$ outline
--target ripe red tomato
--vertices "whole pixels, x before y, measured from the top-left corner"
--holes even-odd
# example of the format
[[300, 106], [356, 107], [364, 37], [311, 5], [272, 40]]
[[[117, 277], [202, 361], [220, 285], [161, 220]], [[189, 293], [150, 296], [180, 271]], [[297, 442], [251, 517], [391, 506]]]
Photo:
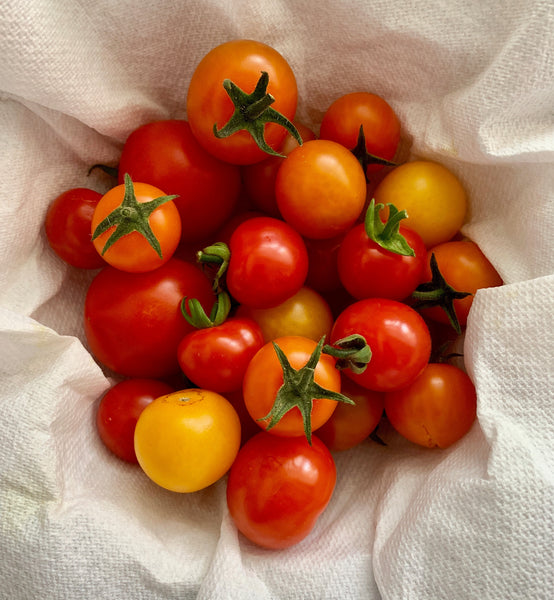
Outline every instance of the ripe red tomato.
[[325, 140], [312, 140], [293, 150], [278, 170], [275, 186], [275, 193], [279, 210], [284, 219], [304, 237], [318, 239], [332, 238], [346, 232], [357, 220], [364, 208], [366, 197], [366, 182], [362, 168], [351, 152], [336, 142]]
[[368, 298], [354, 303], [343, 310], [336, 319], [331, 334], [331, 343], [353, 334], [358, 334], [364, 337], [372, 352], [372, 357], [366, 369], [361, 373], [357, 374], [346, 368], [343, 373], [360, 385], [376, 391], [389, 391], [399, 389], [409, 384], [423, 369], [429, 361], [431, 349], [431, 338], [428, 327], [422, 317], [413, 309], [407, 305], [394, 300], [378, 298]]
[[222, 393], [237, 391], [241, 389], [244, 375], [250, 361], [256, 353], [264, 344], [263, 334], [259, 325], [252, 319], [236, 317], [231, 317], [219, 325], [195, 330], [187, 334], [181, 341], [177, 350], [178, 360], [181, 368], [190, 381], [199, 387]]
[[[355, 92], [341, 96], [331, 104], [323, 116], [320, 129], [320, 138], [336, 141], [350, 150], [355, 149], [358, 139], [360, 126], [363, 126], [366, 150], [371, 155], [390, 161], [394, 159], [400, 140], [401, 127], [399, 119], [390, 105], [381, 97], [375, 94], [367, 92]], [[368, 175], [372, 172], [382, 169], [383, 165], [375, 164], [370, 164], [367, 168]]]
[[305, 239], [306, 248], [308, 252], [309, 266], [306, 285], [323, 294], [339, 290], [342, 286], [339, 275], [337, 260], [339, 249], [345, 234], [342, 234], [335, 237], [321, 240]]
[[469, 376], [459, 368], [447, 363], [430, 363], [412, 383], [400, 390], [387, 393], [385, 397], [385, 411], [389, 421], [398, 432], [412, 442], [422, 446], [446, 448], [462, 438], [470, 429], [476, 417], [476, 408], [477, 400], [475, 388]]
[[121, 381], [110, 388], [101, 399], [96, 414], [96, 423], [99, 436], [108, 449], [121, 459], [131, 463], [138, 463], [134, 448], [134, 435], [136, 423], [139, 416], [147, 405], [157, 398], [172, 392], [173, 388], [164, 382], [154, 379], [133, 378]]
[[226, 278], [228, 290], [238, 303], [255, 308], [269, 308], [280, 304], [298, 292], [303, 285], [308, 271], [308, 259], [306, 247], [300, 235], [289, 225], [277, 219], [269, 217], [257, 217], [241, 223], [232, 234], [229, 245], [230, 257]]
[[62, 260], [75, 267], [86, 269], [97, 269], [106, 265], [105, 260], [97, 252], [91, 240], [91, 223], [95, 208], [103, 195], [88, 188], [74, 188], [64, 192], [53, 201], [47, 211], [45, 219], [45, 231], [49, 245]]
[[93, 280], [86, 295], [84, 313], [86, 338], [91, 352], [101, 364], [115, 372], [129, 377], [158, 378], [178, 372], [177, 348], [181, 340], [192, 328], [181, 314], [181, 301], [184, 296], [198, 299], [208, 315], [213, 304], [214, 296], [209, 279], [194, 265], [172, 257], [165, 265], [145, 273], [126, 273], [109, 266], [100, 271]]
[[230, 470], [227, 485], [227, 503], [231, 516], [239, 531], [252, 542], [264, 548], [277, 549], [290, 547], [307, 537], [314, 527], [318, 518], [328, 505], [336, 484], [336, 467], [331, 454], [324, 444], [314, 436], [310, 445], [304, 437], [282, 438], [261, 432], [250, 439], [240, 450]]
[[[214, 124], [219, 130], [226, 124], [234, 113], [235, 107], [223, 85], [225, 80], [230, 80], [244, 92], [249, 94], [255, 90], [263, 71], [268, 74], [267, 92], [275, 99], [270, 108], [285, 116], [290, 122], [294, 118], [297, 105], [297, 86], [294, 74], [290, 66], [283, 56], [275, 49], [258, 41], [240, 39], [226, 42], [214, 48], [204, 56], [195, 69], [188, 87], [187, 102], [187, 115], [193, 133], [199, 142], [208, 152], [222, 160], [236, 164], [251, 164], [267, 158], [267, 153], [259, 147], [248, 131], [238, 131], [227, 137], [219, 138], [214, 135]], [[270, 122], [264, 128], [266, 142], [273, 149], [279, 148], [284, 139], [287, 131], [283, 126]]]
[[241, 185], [239, 168], [217, 159], [206, 151], [196, 140], [187, 121], [173, 119], [157, 121], [145, 124], [133, 131], [126, 140], [121, 153], [118, 171], [119, 183], [123, 183], [124, 174], [128, 172], [134, 181], [148, 183], [163, 190], [168, 194], [177, 195], [174, 202], [180, 214], [182, 225], [182, 238], [185, 243], [195, 242], [207, 238], [226, 222], [232, 213], [238, 201]]
[[[145, 183], [134, 183], [127, 177], [126, 183], [111, 188], [98, 202], [91, 223], [91, 232], [93, 236], [93, 243], [98, 253], [103, 256], [106, 262], [120, 270], [131, 272], [143, 272], [155, 269], [166, 263], [173, 255], [181, 239], [181, 221], [178, 210], [172, 200], [160, 189]], [[151, 207], [143, 214], [146, 206]]]

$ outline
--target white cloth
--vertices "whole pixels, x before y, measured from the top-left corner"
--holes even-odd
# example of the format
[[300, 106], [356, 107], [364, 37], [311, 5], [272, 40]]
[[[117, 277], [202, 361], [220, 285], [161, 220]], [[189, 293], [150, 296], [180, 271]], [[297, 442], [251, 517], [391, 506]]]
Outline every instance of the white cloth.
[[[0, 10], [0, 468], [0, 598], [10, 600], [53, 599], [220, 599], [545, 600], [553, 598], [554, 407], [554, 243], [554, 6], [551, 0], [485, 0], [408, 2], [404, 0], [332, 1], [161, 0], [151, 3], [128, 0], [3, 0]], [[459, 175], [471, 198], [471, 218], [464, 231], [480, 245], [505, 280], [504, 287], [477, 293], [465, 341], [466, 366], [478, 389], [478, 422], [464, 439], [444, 452], [419, 449], [384, 429], [387, 448], [368, 443], [337, 456], [338, 480], [335, 495], [309, 538], [289, 550], [268, 553], [238, 536], [226, 510], [224, 481], [193, 495], [177, 495], [163, 490], [106, 452], [96, 434], [93, 420], [97, 400], [110, 383], [86, 350], [81, 322], [84, 293], [92, 275], [69, 269], [49, 251], [42, 227], [47, 206], [62, 190], [79, 185], [107, 190], [108, 178], [97, 172], [87, 178], [87, 167], [99, 162], [116, 164], [124, 138], [140, 124], [155, 119], [185, 116], [186, 90], [195, 65], [210, 48], [236, 36], [257, 39], [275, 47], [291, 62], [300, 88], [298, 118], [316, 129], [327, 106], [340, 94], [363, 89], [383, 95], [402, 120], [404, 154], [440, 161]]]

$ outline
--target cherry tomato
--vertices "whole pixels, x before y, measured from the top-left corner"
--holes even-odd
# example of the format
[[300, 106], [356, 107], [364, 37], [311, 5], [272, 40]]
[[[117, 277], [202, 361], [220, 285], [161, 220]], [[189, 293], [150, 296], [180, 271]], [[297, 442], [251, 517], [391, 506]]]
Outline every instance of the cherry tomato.
[[[166, 201], [144, 216], [146, 224], [137, 225], [138, 229], [127, 232], [128, 219], [140, 220], [140, 207], [152, 201], [155, 207], [156, 200], [167, 196], [165, 192], [149, 184], [133, 182], [129, 179], [127, 183], [116, 186], [108, 191], [101, 199], [95, 209], [91, 225], [93, 236], [93, 243], [98, 253], [102, 255], [106, 262], [120, 270], [131, 272], [143, 272], [155, 269], [166, 263], [173, 256], [181, 237], [181, 221], [178, 210], [172, 200]], [[126, 233], [111, 244], [112, 236], [117, 236], [122, 230]], [[94, 235], [101, 227], [106, 222], [103, 233], [94, 238]], [[149, 228], [149, 233], [156, 240], [148, 239], [143, 228]], [[109, 223], [115, 221], [116, 225], [110, 226]]]
[[392, 203], [399, 211], [406, 210], [408, 215], [405, 225], [419, 234], [428, 248], [449, 240], [459, 231], [466, 217], [468, 203], [465, 191], [459, 179], [446, 167], [437, 163], [428, 161], [412, 161], [396, 167], [385, 176], [374, 192], [375, 202], [385, 204]]
[[257, 322], [262, 331], [264, 342], [268, 342], [277, 338], [290, 335], [295, 335], [309, 338], [317, 342], [324, 335], [329, 336], [333, 323], [333, 316], [327, 301], [319, 294], [313, 290], [304, 286], [294, 295], [275, 307], [264, 309], [254, 309], [242, 305], [238, 307], [236, 314], [242, 316], [246, 316]]
[[253, 308], [269, 308], [280, 304], [298, 292], [303, 285], [308, 271], [308, 259], [306, 247], [300, 235], [289, 225], [277, 219], [269, 217], [258, 217], [246, 221], [239, 225], [231, 237], [229, 248], [231, 254], [226, 276], [226, 280], [229, 292], [237, 302]]
[[193, 328], [183, 317], [180, 309], [181, 301], [184, 296], [198, 299], [209, 315], [214, 299], [210, 280], [194, 265], [172, 257], [165, 265], [145, 273], [126, 273], [109, 266], [100, 271], [93, 280], [86, 295], [84, 313], [86, 338], [91, 352], [101, 364], [115, 372], [128, 377], [158, 378], [178, 372], [177, 349], [181, 339]]
[[331, 343], [349, 335], [358, 334], [364, 337], [372, 352], [372, 357], [364, 372], [357, 374], [346, 368], [343, 373], [362, 386], [375, 391], [388, 391], [402, 388], [410, 383], [421, 372], [428, 362], [431, 350], [431, 337], [426, 323], [416, 311], [407, 305], [394, 300], [378, 298], [370, 298], [355, 302], [343, 310], [335, 321], [331, 335]]
[[[367, 92], [355, 92], [341, 96], [331, 104], [323, 116], [320, 129], [320, 138], [335, 141], [352, 151], [357, 145], [360, 127], [362, 125], [365, 139], [365, 148], [368, 153], [382, 159], [390, 161], [394, 158], [399, 144], [401, 130], [400, 121], [391, 106], [382, 98], [375, 94]], [[378, 164], [370, 164], [367, 169], [367, 174], [384, 168]]]
[[[500, 286], [504, 283], [494, 267], [483, 253], [477, 244], [469, 240], [446, 242], [438, 245], [428, 251], [422, 281], [431, 281], [430, 257], [434, 254], [440, 271], [447, 284], [459, 292], [467, 292], [471, 294], [463, 298], [454, 300], [453, 305], [459, 322], [462, 327], [467, 324], [467, 318], [477, 289]], [[442, 323], [449, 323], [448, 316], [442, 308], [436, 307], [421, 309], [421, 313], [426, 317]]]
[[[273, 434], [285, 436], [301, 436], [306, 431], [300, 409], [296, 406], [290, 409], [275, 425], [267, 430], [270, 420], [265, 418], [270, 412], [275, 402], [277, 394], [284, 382], [283, 370], [273, 345], [270, 341], [261, 348], [251, 361], [244, 376], [243, 389], [244, 402], [249, 413], [259, 426]], [[297, 336], [286, 336], [273, 340], [286, 356], [292, 368], [297, 370], [305, 366], [316, 347], [316, 342], [308, 338]], [[322, 354], [315, 368], [314, 375], [315, 382], [327, 390], [340, 393], [341, 387], [340, 373], [335, 367], [335, 359], [328, 355]], [[337, 405], [337, 401], [326, 398], [314, 398], [311, 409], [311, 430], [315, 431], [330, 417]]]
[[241, 185], [239, 168], [217, 159], [204, 150], [193, 135], [188, 121], [173, 119], [151, 122], [143, 125], [132, 132], [127, 139], [122, 150], [118, 171], [119, 183], [123, 183], [124, 174], [128, 172], [133, 180], [150, 184], [164, 190], [166, 194], [177, 195], [174, 201], [181, 217], [183, 241], [187, 243], [199, 241], [211, 235], [226, 222], [231, 215], [238, 201]]
[[343, 451], [354, 447], [366, 439], [375, 430], [383, 415], [384, 407], [384, 393], [370, 390], [359, 385], [344, 375], [341, 382], [341, 392], [353, 400], [355, 404], [338, 403], [337, 407], [327, 422], [318, 429], [317, 436], [332, 451]]
[[422, 446], [446, 448], [462, 438], [470, 429], [476, 417], [476, 406], [477, 400], [475, 388], [469, 376], [462, 370], [452, 365], [444, 363], [430, 363], [413, 382], [401, 390], [389, 392], [385, 395], [385, 410], [388, 420], [399, 433], [412, 442]]
[[227, 392], [224, 397], [233, 405], [239, 417], [241, 425], [241, 447], [249, 439], [260, 432], [260, 427], [254, 421], [248, 412], [245, 405], [242, 392], [242, 389], [232, 392]]
[[264, 344], [262, 331], [258, 324], [252, 319], [236, 317], [231, 317], [219, 325], [195, 330], [189, 333], [182, 339], [177, 350], [178, 361], [184, 373], [195, 385], [221, 393], [236, 391], [241, 389], [244, 375], [250, 361], [256, 353]]
[[180, 493], [190, 493], [206, 488], [222, 478], [232, 465], [240, 446], [240, 420], [235, 410], [226, 398], [212, 391], [195, 388], [182, 390], [157, 398], [143, 410], [136, 424], [134, 442], [136, 455], [140, 466], [149, 478], [161, 487]]
[[74, 188], [64, 192], [53, 201], [47, 211], [45, 219], [45, 231], [49, 245], [60, 258], [71, 266], [86, 269], [97, 269], [105, 266], [106, 262], [97, 252], [91, 240], [91, 223], [95, 208], [103, 195], [88, 188]]
[[364, 208], [366, 196], [366, 182], [362, 168], [351, 152], [336, 142], [325, 140], [312, 140], [293, 150], [282, 164], [277, 174], [275, 190], [279, 211], [285, 220], [304, 237], [318, 239], [332, 238], [346, 232], [357, 220]]
[[227, 485], [227, 502], [230, 514], [239, 531], [249, 540], [263, 548], [278, 549], [290, 547], [307, 537], [313, 529], [318, 518], [328, 505], [336, 484], [336, 467], [331, 454], [324, 444], [314, 436], [310, 445], [304, 437], [282, 438], [261, 432], [250, 439], [240, 450], [230, 470]]
[[341, 288], [342, 284], [339, 277], [337, 259], [339, 249], [345, 234], [340, 235], [332, 238], [317, 240], [305, 238], [305, 242], [308, 253], [309, 267], [306, 281], [306, 285], [321, 293], [326, 294], [337, 290]]
[[[275, 49], [258, 41], [240, 39], [226, 42], [214, 48], [204, 56], [195, 69], [188, 87], [187, 102], [187, 115], [193, 133], [201, 145], [210, 153], [220, 159], [235, 164], [251, 164], [267, 158], [267, 153], [260, 149], [248, 131], [239, 131], [227, 137], [217, 138], [213, 133], [214, 124], [219, 130], [227, 123], [233, 114], [234, 106], [223, 85], [224, 80], [230, 80], [245, 93], [253, 93], [263, 71], [268, 74], [267, 93], [274, 98], [271, 108], [281, 114], [290, 121], [294, 118], [297, 105], [297, 86], [294, 74], [290, 66], [283, 56]], [[272, 148], [279, 148], [283, 141], [287, 131], [284, 127], [275, 123], [267, 123], [264, 128], [266, 142]]]
[[173, 387], [159, 380], [134, 378], [121, 381], [110, 388], [101, 399], [96, 414], [96, 423], [99, 436], [107, 448], [122, 460], [132, 463], [137, 463], [134, 447], [134, 433], [137, 420], [145, 407], [158, 397], [173, 392]]

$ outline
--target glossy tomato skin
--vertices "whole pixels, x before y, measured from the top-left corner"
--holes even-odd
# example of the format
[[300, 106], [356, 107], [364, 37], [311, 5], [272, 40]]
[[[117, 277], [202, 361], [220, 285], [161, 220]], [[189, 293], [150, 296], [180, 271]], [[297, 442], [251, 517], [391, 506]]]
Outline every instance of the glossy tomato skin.
[[227, 502], [230, 513], [239, 531], [258, 546], [271, 549], [281, 549], [295, 545], [310, 534], [318, 518], [328, 505], [336, 484], [336, 468], [331, 453], [315, 435], [311, 446], [304, 437], [282, 438], [261, 432], [250, 439], [240, 450], [230, 471], [227, 486]]
[[[340, 97], [331, 104], [324, 114], [321, 122], [320, 133], [320, 138], [336, 141], [350, 150], [354, 149], [357, 144], [360, 126], [363, 126], [367, 152], [377, 157], [391, 161], [394, 159], [400, 141], [401, 127], [399, 119], [390, 105], [381, 97], [375, 94], [367, 92], [353, 92]], [[383, 165], [368, 165], [367, 174], [382, 169]]]
[[385, 411], [389, 421], [398, 432], [413, 443], [430, 448], [435, 447], [446, 448], [459, 440], [471, 429], [476, 417], [477, 396], [473, 383], [467, 374], [457, 367], [446, 363], [430, 363], [410, 385], [403, 389], [385, 394]]
[[362, 167], [350, 151], [340, 144], [332, 141], [317, 139], [305, 143], [291, 152], [278, 171], [275, 186], [277, 204], [282, 217], [304, 237], [312, 239], [323, 239], [335, 237], [347, 231], [356, 221], [364, 208], [366, 197], [366, 182]]
[[85, 269], [98, 269], [106, 265], [105, 260], [98, 254], [91, 240], [91, 223], [95, 208], [103, 195], [89, 188], [73, 188], [62, 193], [50, 204], [45, 217], [45, 232], [49, 245], [63, 261], [74, 267]]
[[[499, 286], [503, 284], [502, 278], [475, 242], [468, 240], [445, 242], [434, 247], [428, 251], [424, 269], [422, 281], [430, 281], [432, 276], [430, 265], [431, 255], [434, 254], [441, 274], [449, 285], [456, 290], [462, 292], [468, 292], [470, 295], [460, 299], [455, 299], [453, 303], [459, 323], [463, 327], [467, 324], [467, 320], [474, 296], [478, 289]], [[439, 307], [433, 307], [420, 310], [425, 317], [441, 323], [449, 323], [448, 317], [445, 311]]]
[[128, 377], [159, 378], [179, 372], [177, 349], [181, 340], [192, 328], [183, 317], [180, 309], [181, 301], [184, 296], [197, 298], [209, 315], [214, 299], [209, 279], [195, 265], [172, 257], [165, 265], [146, 273], [126, 273], [109, 266], [100, 271], [91, 283], [85, 299], [84, 322], [86, 338], [91, 352], [100, 363], [112, 371]]
[[331, 343], [352, 334], [358, 334], [363, 336], [371, 349], [372, 357], [365, 371], [359, 374], [354, 373], [348, 368], [342, 372], [360, 385], [374, 391], [390, 391], [404, 387], [417, 377], [429, 361], [431, 350], [431, 338], [428, 327], [422, 317], [413, 309], [405, 304], [394, 300], [378, 298], [369, 298], [355, 302], [344, 309], [336, 319], [331, 335]]
[[180, 343], [177, 352], [179, 364], [184, 373], [195, 385], [221, 393], [233, 392], [241, 389], [244, 375], [250, 361], [256, 353], [264, 344], [263, 334], [258, 324], [252, 319], [236, 317], [231, 317], [220, 325], [196, 330], [187, 334]]
[[175, 392], [158, 398], [146, 407], [139, 417], [135, 430], [134, 444], [138, 462], [147, 476], [158, 485], [171, 491], [182, 493], [190, 493], [206, 488], [221, 479], [230, 468], [238, 452], [241, 437], [240, 420], [235, 410], [227, 399], [213, 391], [195, 388]]
[[182, 225], [182, 239], [185, 244], [205, 239], [212, 234], [229, 219], [237, 203], [241, 188], [240, 172], [238, 167], [219, 160], [204, 150], [192, 133], [189, 123], [185, 120], [170, 119], [151, 122], [143, 125], [132, 132], [128, 137], [122, 149], [118, 172], [119, 183], [123, 183], [124, 174], [129, 173], [133, 181], [145, 182], [164, 190], [167, 195], [178, 195], [174, 202], [180, 214]]
[[[175, 204], [170, 200], [161, 205], [152, 212], [149, 218], [149, 224], [160, 245], [161, 257], [145, 237], [136, 230], [120, 238], [104, 252], [104, 246], [115, 229], [115, 225], [94, 239], [93, 243], [98, 253], [111, 265], [120, 270], [137, 273], [149, 271], [157, 268], [166, 263], [173, 255], [181, 239], [181, 220]], [[99, 201], [94, 212], [91, 224], [91, 234], [101, 222], [120, 206], [125, 196], [125, 185], [121, 184], [110, 189]], [[133, 186], [136, 199], [138, 203], [145, 203], [168, 194], [149, 184], [133, 182]]]
[[449, 240], [457, 234], [465, 220], [468, 206], [467, 196], [462, 184], [455, 174], [443, 165], [429, 161], [411, 161], [403, 164], [395, 168], [386, 175], [374, 191], [375, 203], [387, 204], [392, 203], [399, 211], [406, 210], [408, 215], [405, 225], [420, 234], [427, 248]]
[[346, 234], [340, 246], [337, 257], [337, 261], [339, 277], [346, 290], [356, 299], [362, 299], [372, 297], [381, 297], [400, 301], [409, 297], [422, 280], [427, 255], [427, 251], [422, 239], [415, 231], [401, 226], [399, 230], [415, 253], [415, 256], [405, 256], [390, 251], [383, 248], [367, 236], [364, 223], [357, 225]]
[[96, 423], [99, 436], [107, 448], [122, 460], [131, 463], [137, 463], [134, 447], [134, 433], [137, 420], [144, 408], [156, 398], [172, 392], [173, 388], [166, 383], [155, 379], [132, 378], [118, 382], [104, 394], [99, 403], [96, 415]]
[[[277, 393], [283, 382], [283, 372], [273, 345], [270, 341], [262, 347], [252, 359], [245, 373], [243, 385], [243, 394], [244, 402], [249, 413], [262, 429], [267, 429], [268, 421], [263, 419], [272, 409]], [[316, 341], [300, 336], [286, 336], [273, 340], [287, 357], [292, 367], [297, 370], [305, 366], [316, 347]], [[315, 369], [314, 381], [324, 388], [336, 392], [341, 392], [341, 382], [340, 373], [335, 366], [335, 359], [323, 353]], [[272, 435], [285, 436], [304, 436], [304, 426], [300, 410], [294, 406], [269, 431]], [[314, 399], [311, 414], [311, 428], [313, 432], [329, 419], [336, 407], [338, 401], [329, 399]]]
[[[265, 159], [268, 155], [259, 148], [249, 133], [245, 131], [239, 131], [228, 137], [219, 139], [213, 133], [214, 124], [219, 129], [227, 123], [234, 111], [234, 106], [223, 86], [224, 79], [229, 79], [245, 92], [250, 93], [254, 90], [263, 70], [270, 76], [267, 91], [275, 100], [271, 107], [291, 121], [294, 119], [297, 105], [297, 86], [294, 74], [286, 59], [275, 49], [258, 41], [241, 39], [226, 42], [214, 48], [206, 54], [198, 64], [193, 74], [189, 85], [187, 97], [187, 116], [193, 133], [198, 141], [207, 151], [221, 160], [236, 164], [251, 164]], [[274, 123], [268, 123], [265, 127], [265, 140], [272, 148], [278, 149], [285, 138], [286, 129]]]
[[229, 293], [240, 303], [253, 308], [268, 308], [278, 305], [298, 292], [303, 285], [308, 271], [308, 259], [306, 247], [302, 238], [292, 227], [280, 220], [269, 217], [257, 217], [244, 222], [237, 227], [231, 237], [229, 247], [231, 255], [226, 278]]

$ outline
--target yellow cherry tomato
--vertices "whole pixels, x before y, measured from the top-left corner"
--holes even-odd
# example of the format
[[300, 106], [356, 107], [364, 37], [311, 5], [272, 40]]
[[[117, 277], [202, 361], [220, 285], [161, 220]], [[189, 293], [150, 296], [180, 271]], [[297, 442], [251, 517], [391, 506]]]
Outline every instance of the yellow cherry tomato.
[[306, 337], [318, 342], [324, 334], [328, 339], [333, 323], [333, 317], [330, 306], [322, 296], [311, 288], [304, 286], [294, 295], [284, 302], [274, 307], [266, 309], [256, 309], [240, 306], [237, 311], [238, 315], [250, 318], [257, 322], [262, 330], [264, 341], [268, 342], [277, 338], [291, 335]]
[[184, 389], [157, 398], [143, 410], [136, 424], [134, 440], [135, 451], [139, 464], [148, 477], [162, 487], [172, 491], [184, 493], [197, 491], [207, 487], [223, 477], [233, 462], [240, 446], [241, 428], [238, 414], [228, 400], [215, 392], [202, 389]]
[[399, 211], [406, 210], [408, 217], [403, 224], [419, 233], [428, 248], [451, 239], [460, 229], [466, 217], [468, 204], [466, 193], [459, 179], [443, 165], [428, 161], [413, 161], [398, 166], [385, 176], [374, 192], [375, 202], [385, 204], [392, 203]]

